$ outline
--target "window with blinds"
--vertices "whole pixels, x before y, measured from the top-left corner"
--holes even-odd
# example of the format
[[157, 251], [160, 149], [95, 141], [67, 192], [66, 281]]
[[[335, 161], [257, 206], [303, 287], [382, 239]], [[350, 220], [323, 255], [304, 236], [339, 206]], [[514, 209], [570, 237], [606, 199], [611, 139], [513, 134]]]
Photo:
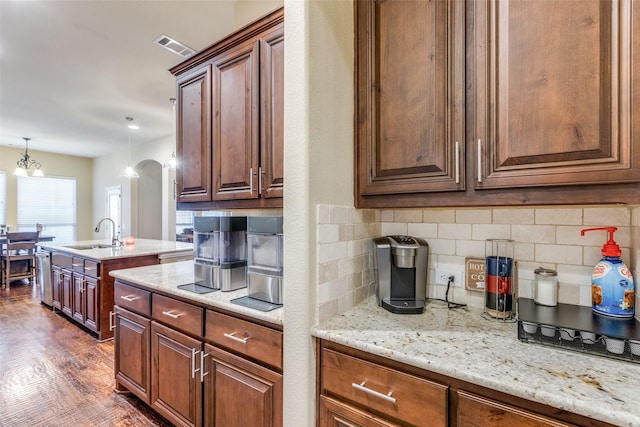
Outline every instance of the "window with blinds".
[[36, 229], [36, 224], [43, 224], [44, 228], [43, 234], [55, 236], [55, 243], [76, 241], [76, 180], [72, 178], [48, 177], [31, 177], [18, 177], [17, 184], [17, 214], [18, 230], [30, 231]]
[[6, 173], [0, 171], [0, 225], [6, 225], [6, 218], [7, 202], [6, 179]]

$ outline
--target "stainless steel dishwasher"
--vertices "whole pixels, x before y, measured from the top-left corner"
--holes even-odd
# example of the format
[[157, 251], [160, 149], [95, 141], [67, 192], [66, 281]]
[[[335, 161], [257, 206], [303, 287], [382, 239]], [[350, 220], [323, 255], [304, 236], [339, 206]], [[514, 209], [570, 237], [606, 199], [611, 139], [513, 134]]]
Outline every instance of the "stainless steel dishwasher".
[[53, 302], [52, 295], [52, 287], [51, 266], [50, 253], [46, 251], [41, 251], [36, 253], [37, 261], [37, 278], [40, 288], [41, 302], [51, 307]]

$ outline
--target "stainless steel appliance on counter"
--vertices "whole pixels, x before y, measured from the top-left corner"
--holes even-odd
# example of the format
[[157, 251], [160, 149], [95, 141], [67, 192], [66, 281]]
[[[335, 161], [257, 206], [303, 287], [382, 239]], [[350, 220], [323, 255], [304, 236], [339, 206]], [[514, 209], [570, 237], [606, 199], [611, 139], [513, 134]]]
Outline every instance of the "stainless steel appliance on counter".
[[418, 314], [424, 312], [426, 297], [428, 254], [428, 243], [422, 239], [409, 236], [397, 235], [374, 238], [375, 254], [375, 274], [377, 289], [376, 293], [378, 305], [393, 313], [404, 314]]
[[212, 292], [220, 288], [219, 281], [219, 271], [220, 267], [219, 252], [220, 217], [194, 217], [194, 228], [193, 253], [194, 263], [194, 283], [179, 286], [179, 288], [198, 293], [205, 293]]
[[283, 217], [266, 217], [248, 217], [247, 234], [248, 256], [247, 279], [248, 297], [271, 303], [282, 304], [283, 256]]
[[223, 291], [230, 291], [242, 288], [246, 286], [246, 269], [247, 261], [246, 243], [247, 217], [220, 217], [219, 248], [220, 267], [219, 270], [219, 288]]

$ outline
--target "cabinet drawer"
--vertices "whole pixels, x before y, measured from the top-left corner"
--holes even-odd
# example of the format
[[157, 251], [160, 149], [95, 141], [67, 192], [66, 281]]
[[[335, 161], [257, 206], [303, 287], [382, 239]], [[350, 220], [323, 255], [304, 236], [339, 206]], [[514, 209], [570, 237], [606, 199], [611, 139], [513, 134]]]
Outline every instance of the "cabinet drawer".
[[154, 319], [188, 333], [201, 337], [203, 332], [203, 325], [204, 309], [190, 304], [157, 294], [152, 294], [152, 316]]
[[377, 413], [414, 425], [446, 426], [448, 415], [448, 387], [443, 385], [373, 363], [327, 349], [322, 350], [321, 383], [322, 393], [335, 395], [357, 403]]
[[84, 274], [89, 276], [98, 278], [99, 276], [99, 269], [100, 265], [99, 262], [91, 260], [86, 259], [84, 262]]
[[206, 319], [205, 337], [212, 342], [219, 345], [236, 351], [243, 355], [257, 360], [282, 370], [282, 333], [257, 324], [213, 311], [207, 309]]
[[518, 426], [539, 427], [569, 427], [573, 424], [568, 424], [521, 409], [463, 391], [458, 391], [457, 425], [461, 426], [478, 427], [489, 425], [500, 427]]
[[76, 272], [83, 273], [84, 273], [84, 259], [82, 258], [76, 257], [72, 257], [72, 270]]
[[55, 265], [65, 268], [71, 269], [72, 267], [73, 261], [71, 256], [59, 253], [53, 253], [52, 256], [52, 264]]
[[148, 291], [124, 284], [116, 281], [114, 291], [114, 301], [116, 305], [130, 310], [146, 316], [151, 316], [151, 293]]

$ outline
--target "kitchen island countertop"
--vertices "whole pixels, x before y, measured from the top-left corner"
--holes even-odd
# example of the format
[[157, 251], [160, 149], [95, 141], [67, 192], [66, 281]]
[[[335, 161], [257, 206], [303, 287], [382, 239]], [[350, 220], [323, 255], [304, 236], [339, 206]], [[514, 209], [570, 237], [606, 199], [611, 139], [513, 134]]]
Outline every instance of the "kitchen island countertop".
[[124, 245], [116, 247], [93, 248], [87, 249], [79, 249], [76, 247], [89, 247], [95, 245], [110, 245], [103, 240], [90, 240], [62, 243], [44, 242], [38, 245], [43, 249], [50, 251], [59, 251], [100, 261], [104, 260], [158, 254], [167, 254], [179, 252], [186, 253], [193, 250], [193, 246], [191, 243], [146, 239], [136, 239], [134, 245]]
[[177, 296], [214, 307], [218, 307], [234, 313], [242, 314], [253, 318], [278, 325], [283, 325], [283, 307], [277, 308], [271, 311], [265, 312], [249, 308], [232, 303], [231, 300], [248, 295], [246, 288], [228, 292], [216, 291], [204, 294], [200, 294], [177, 288], [183, 284], [189, 284], [194, 282], [194, 261], [181, 261], [179, 262], [118, 270], [111, 271], [110, 275], [121, 280], [142, 286], [146, 288]]
[[475, 309], [447, 309], [446, 304], [433, 301], [428, 303], [425, 313], [418, 315], [401, 315], [393, 314], [377, 306], [375, 297], [371, 297], [348, 311], [312, 328], [312, 335], [397, 361], [544, 404], [620, 426], [640, 426], [640, 406], [636, 403], [640, 392], [640, 364], [522, 342], [517, 339], [517, 324], [481, 318], [482, 311]]

